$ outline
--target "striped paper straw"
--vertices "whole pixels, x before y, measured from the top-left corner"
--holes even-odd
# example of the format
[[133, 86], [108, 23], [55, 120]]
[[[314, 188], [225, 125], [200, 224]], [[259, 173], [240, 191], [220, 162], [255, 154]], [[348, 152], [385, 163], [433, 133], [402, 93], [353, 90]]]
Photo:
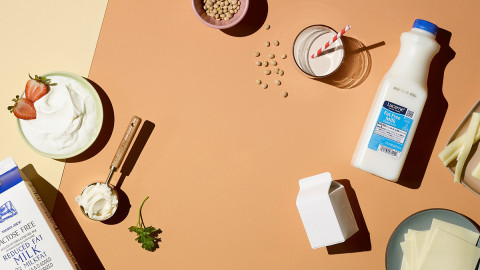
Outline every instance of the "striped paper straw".
[[352, 27], [349, 25], [348, 25], [344, 28], [335, 36], [318, 50], [315, 54], [312, 54], [311, 58], [315, 58], [317, 57], [327, 48], [334, 42], [339, 38], [347, 31]]

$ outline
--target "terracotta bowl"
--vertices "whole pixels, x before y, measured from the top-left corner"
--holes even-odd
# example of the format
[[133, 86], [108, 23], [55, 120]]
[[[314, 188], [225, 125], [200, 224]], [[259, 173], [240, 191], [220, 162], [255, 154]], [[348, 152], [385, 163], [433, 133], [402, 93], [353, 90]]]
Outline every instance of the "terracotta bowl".
[[249, 4], [249, 0], [237, 0], [241, 3], [238, 11], [231, 19], [227, 20], [221, 20], [217, 21], [215, 18], [208, 16], [203, 8], [204, 5], [203, 0], [192, 0], [192, 7], [197, 17], [201, 22], [210, 27], [218, 29], [225, 29], [230, 28], [236, 25], [243, 19], [247, 12]]

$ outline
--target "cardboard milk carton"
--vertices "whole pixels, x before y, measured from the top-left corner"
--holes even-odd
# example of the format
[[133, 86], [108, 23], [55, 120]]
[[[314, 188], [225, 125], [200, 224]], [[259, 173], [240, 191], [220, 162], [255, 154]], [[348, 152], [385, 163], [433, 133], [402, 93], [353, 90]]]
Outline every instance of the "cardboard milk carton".
[[45, 270], [49, 269], [60, 270], [81, 269], [64, 240], [45, 206], [36, 192], [32, 184], [18, 169], [12, 158], [0, 161], [0, 270]]
[[300, 190], [297, 197], [296, 204], [302, 221], [312, 248], [314, 249], [343, 242], [356, 232], [358, 231], [358, 227], [343, 185], [333, 181], [329, 172], [317, 175], [299, 180]]

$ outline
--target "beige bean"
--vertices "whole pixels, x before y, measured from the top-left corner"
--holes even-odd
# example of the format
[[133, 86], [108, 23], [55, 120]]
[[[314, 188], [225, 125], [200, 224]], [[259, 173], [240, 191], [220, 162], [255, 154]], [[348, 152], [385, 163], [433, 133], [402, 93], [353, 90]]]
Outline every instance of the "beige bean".
[[260, 80], [256, 80], [257, 85], [258, 84], [261, 84], [263, 82]]
[[269, 58], [271, 59], [275, 58], [275, 55], [273, 54], [269, 54], [268, 57]]
[[270, 61], [270, 63], [271, 65], [276, 66], [277, 64], [277, 62], [275, 61]]
[[268, 41], [266, 41], [265, 44], [266, 47], [269, 47], [270, 46], [270, 42]]
[[283, 76], [284, 75], [284, 71], [282, 70], [280, 70], [279, 73], [280, 76]]
[[258, 52], [254, 52], [253, 56], [254, 55], [256, 57], [260, 56], [260, 53]]
[[277, 85], [281, 85], [281, 81], [277, 80], [275, 80], [275, 84]]
[[283, 59], [287, 58], [287, 56], [288, 55], [284, 54], [280, 57]]
[[256, 64], [258, 66], [262, 66], [262, 63], [259, 61], [257, 61]]
[[269, 64], [268, 61], [264, 61], [263, 64], [266, 68]]
[[275, 46], [279, 46], [279, 41], [277, 40], [275, 40], [274, 43]]
[[265, 70], [264, 73], [266, 75], [270, 75], [271, 74], [271, 70]]
[[288, 92], [285, 91], [285, 93], [284, 91], [282, 95], [285, 99], [288, 95]]
[[268, 84], [263, 84], [262, 86], [265, 90], [268, 86]]
[[267, 24], [266, 26], [265, 24], [265, 28], [266, 30], [270, 29], [270, 25]]

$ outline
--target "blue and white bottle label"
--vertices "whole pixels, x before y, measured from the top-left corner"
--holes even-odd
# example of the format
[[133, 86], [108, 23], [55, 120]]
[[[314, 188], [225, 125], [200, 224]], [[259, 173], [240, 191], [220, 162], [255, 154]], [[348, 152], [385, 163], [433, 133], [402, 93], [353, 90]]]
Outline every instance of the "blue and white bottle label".
[[400, 157], [408, 134], [412, 125], [415, 112], [404, 107], [389, 101], [385, 101], [381, 110], [372, 135], [369, 142], [368, 147], [373, 150], [378, 151], [398, 159]]

